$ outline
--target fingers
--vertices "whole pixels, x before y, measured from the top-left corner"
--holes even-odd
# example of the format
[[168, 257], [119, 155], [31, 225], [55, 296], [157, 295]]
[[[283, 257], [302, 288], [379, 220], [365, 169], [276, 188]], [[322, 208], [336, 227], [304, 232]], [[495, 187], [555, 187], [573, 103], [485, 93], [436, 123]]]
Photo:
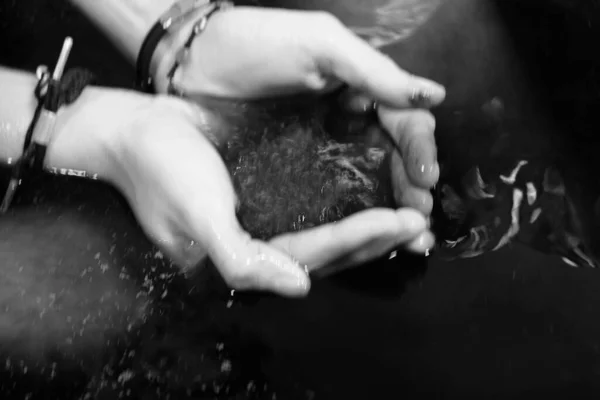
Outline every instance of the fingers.
[[403, 70], [391, 59], [354, 34], [340, 23], [334, 23], [335, 19], [331, 18], [325, 22], [328, 34], [319, 33], [314, 50], [314, 55], [319, 69], [322, 74], [336, 77], [356, 89], [372, 96], [378, 101], [391, 107], [402, 108], [412, 107], [429, 108], [439, 104], [445, 99], [445, 89], [440, 85], [430, 80], [412, 75]]
[[306, 296], [310, 287], [310, 281], [306, 271], [286, 253], [264, 242], [252, 239], [248, 233], [243, 230], [236, 219], [234, 202], [228, 200], [229, 190], [220, 189], [214, 184], [209, 191], [203, 195], [201, 201], [190, 201], [185, 204], [186, 211], [182, 213], [175, 224], [179, 233], [174, 241], [168, 239], [174, 235], [160, 235], [169, 241], [161, 243], [173, 260], [187, 272], [192, 272], [194, 267], [206, 256], [210, 258], [229, 287], [239, 290], [257, 290], [273, 292], [282, 296], [293, 297]]
[[250, 235], [244, 231], [237, 224], [228, 226], [220, 224], [211, 226], [212, 233], [212, 239], [208, 245], [208, 254], [229, 286], [239, 290], [259, 290], [273, 292], [282, 296], [293, 297], [305, 296], [310, 288], [310, 281], [306, 271], [286, 253], [262, 241], [251, 239]]
[[334, 224], [329, 224], [295, 233], [290, 233], [278, 236], [267, 243], [253, 239], [237, 225], [227, 228], [222, 224], [212, 227], [213, 238], [208, 245], [208, 253], [228, 285], [233, 288], [240, 290], [248, 289], [270, 291], [287, 297], [297, 297], [306, 295], [311, 287], [308, 272], [319, 272], [326, 267], [327, 273], [356, 266], [381, 256], [402, 245], [406, 245], [407, 250], [417, 253], [424, 253], [434, 245], [433, 235], [427, 229], [427, 224], [423, 216], [415, 210], [406, 208], [401, 210], [373, 209], [358, 213]]
[[[437, 162], [437, 150], [434, 136], [435, 120], [430, 112], [423, 110], [392, 110], [383, 106], [378, 108], [381, 123], [396, 143], [402, 159], [406, 176], [411, 183], [420, 188], [428, 189], [435, 185], [439, 177], [439, 166]], [[393, 170], [393, 174], [398, 174], [400, 179], [403, 179], [402, 172]], [[398, 162], [393, 168], [399, 168]]]
[[428, 255], [430, 250], [434, 247], [435, 243], [435, 237], [431, 231], [425, 231], [420, 235], [409, 243], [406, 244], [405, 249], [408, 251], [418, 254], [423, 254]]
[[415, 185], [407, 175], [404, 163], [398, 152], [393, 152], [390, 164], [391, 172], [391, 182], [394, 199], [398, 205], [413, 208], [428, 216], [432, 212], [433, 204], [433, 199], [430, 190]]
[[329, 224], [295, 233], [284, 234], [274, 238], [269, 242], [275, 247], [297, 258], [300, 263], [307, 265], [309, 271], [315, 271], [327, 266], [336, 265], [345, 268], [358, 265], [381, 256], [392, 249], [406, 243], [411, 243], [426, 231], [426, 219], [417, 211], [409, 209], [392, 210], [379, 208], [367, 210], [348, 217], [334, 224]]
[[[374, 146], [382, 147], [391, 153], [392, 189], [397, 204], [417, 209], [427, 215], [432, 211], [433, 201], [430, 190], [439, 178], [439, 167], [437, 161], [437, 151], [434, 138], [435, 120], [429, 112], [424, 110], [393, 110], [380, 105], [378, 112], [380, 119], [380, 124], [374, 124], [365, 131], [366, 142]], [[373, 111], [372, 103], [369, 97], [353, 90], [348, 90], [339, 100], [342, 106], [348, 111], [355, 113], [362, 113]]]
[[146, 152], [144, 158], [150, 161], [141, 167], [134, 164], [135, 170], [144, 172], [143, 179], [136, 177], [135, 182], [144, 180], [143, 185], [130, 198], [135, 199], [137, 214], [145, 223], [146, 231], [154, 233], [154, 238], [181, 266], [189, 268], [208, 255], [230, 287], [241, 290], [250, 289], [270, 291], [285, 296], [303, 296], [308, 292], [310, 284], [307, 274], [286, 254], [261, 241], [254, 240], [240, 227], [235, 215], [236, 196], [227, 170], [220, 156], [212, 144], [190, 124], [181, 122], [185, 119], [164, 117], [151, 121], [153, 128], [162, 123], [160, 133], [150, 137], [151, 129], [135, 149]]

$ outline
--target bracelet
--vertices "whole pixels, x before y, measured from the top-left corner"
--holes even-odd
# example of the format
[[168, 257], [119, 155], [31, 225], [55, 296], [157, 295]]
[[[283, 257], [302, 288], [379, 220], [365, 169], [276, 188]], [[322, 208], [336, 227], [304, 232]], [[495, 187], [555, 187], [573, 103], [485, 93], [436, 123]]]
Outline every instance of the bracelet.
[[[38, 80], [34, 93], [38, 102], [32, 120], [27, 129], [23, 147], [23, 153], [12, 168], [10, 181], [0, 205], [0, 215], [8, 210], [17, 189], [26, 175], [34, 171], [43, 171], [47, 147], [52, 138], [56, 119], [56, 114], [61, 106], [73, 103], [80, 95], [86, 86], [93, 81], [94, 77], [89, 71], [82, 69], [73, 69], [66, 72], [63, 77], [63, 73], [72, 45], [72, 38], [66, 37], [58, 61], [52, 73], [43, 65], [38, 67], [36, 73]], [[49, 169], [53, 172], [68, 175], [73, 175], [62, 171]]]
[[205, 30], [211, 16], [218, 11], [233, 7], [233, 3], [226, 1], [219, 1], [215, 3], [215, 7], [206, 11], [202, 17], [195, 23], [189, 36], [184, 44], [183, 48], [178, 51], [175, 58], [175, 63], [167, 74], [168, 84], [168, 93], [174, 95], [181, 97], [185, 97], [185, 93], [182, 89], [175, 86], [173, 79], [177, 69], [180, 65], [187, 61], [190, 53], [190, 48], [195, 38]]
[[201, 15], [200, 19], [195, 23], [191, 33], [184, 45], [183, 49], [177, 53], [175, 64], [170, 70], [167, 76], [169, 83], [169, 93], [174, 87], [172, 81], [175, 71], [188, 55], [191, 44], [194, 38], [205, 29], [209, 18], [217, 11], [234, 6], [230, 1], [220, 1], [210, 2], [210, 0], [180, 0], [164, 13], [152, 27], [144, 39], [137, 57], [136, 66], [136, 86], [139, 90], [150, 93], [155, 91], [152, 77], [150, 75], [150, 68], [153, 56], [158, 45], [166, 35], [172, 33], [171, 31], [193, 13], [200, 11]]

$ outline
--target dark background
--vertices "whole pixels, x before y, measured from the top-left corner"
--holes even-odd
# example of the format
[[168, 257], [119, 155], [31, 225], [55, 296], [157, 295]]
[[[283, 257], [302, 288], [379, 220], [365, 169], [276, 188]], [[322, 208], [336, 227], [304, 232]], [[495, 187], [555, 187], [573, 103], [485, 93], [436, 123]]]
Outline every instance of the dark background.
[[[97, 349], [61, 350], [50, 357], [31, 344], [26, 357], [32, 369], [6, 367], [2, 377], [2, 398], [24, 398], [30, 391], [34, 398], [79, 398], [90, 378], [110, 364], [117, 371], [121, 353], [137, 348], [135, 362], [155, 365], [163, 378], [133, 381], [128, 393], [124, 384], [107, 397], [155, 398], [218, 397], [195, 387], [186, 371], [198, 367], [209, 381], [223, 359], [211, 354], [223, 339], [237, 378], [229, 381], [243, 399], [250, 391], [258, 398], [271, 398], [257, 390], [238, 390], [252, 380], [260, 387], [264, 382], [283, 399], [468, 398], [596, 398], [600, 392], [600, 275], [596, 270], [570, 269], [558, 260], [518, 245], [479, 258], [448, 263], [432, 258], [426, 268], [391, 263], [315, 283], [310, 296], [301, 302], [267, 297], [228, 308], [218, 280], [209, 280], [217, 286], [192, 298], [172, 297], [155, 301], [155, 313], [136, 337], [103, 340]], [[453, 2], [410, 40], [387, 50], [407, 69], [437, 79], [448, 87], [449, 99], [439, 112], [438, 138], [457, 158], [469, 143], [470, 132], [444, 131], [444, 117], [455, 111], [476, 108], [492, 96], [499, 96], [527, 122], [513, 133], [519, 140], [514, 152], [553, 150], [571, 170], [571, 185], [578, 188], [582, 198], [596, 199], [599, 194], [597, 148], [600, 64], [600, 8], [597, 1], [495, 1], [462, 0]], [[118, 262], [145, 271], [149, 261], [143, 256], [152, 250], [116, 194], [101, 184], [46, 178], [35, 188], [25, 188], [13, 213], [2, 219], [0, 238], [4, 267], [34, 260], [39, 267], [49, 269], [58, 258], [75, 267], [92, 261], [95, 253], [116, 244]], [[133, 71], [91, 26], [61, 1], [5, 0], [0, 5], [0, 64], [33, 71], [39, 63], [53, 63], [65, 35], [72, 35], [76, 41], [71, 63], [93, 69], [104, 85], [131, 86]], [[1, 352], [16, 363], [15, 347], [29, 336], [4, 341]], [[48, 379], [40, 369], [54, 361], [60, 363], [58, 379]], [[189, 283], [173, 281], [170, 293], [189, 289]], [[217, 361], [207, 367], [196, 360], [202, 354]], [[117, 373], [102, 376], [109, 382], [118, 382]], [[592, 206], [581, 210], [594, 220]], [[3, 298], [4, 304], [14, 306], [17, 301]], [[16, 325], [9, 315], [7, 327]], [[35, 197], [37, 206], [27, 206]]]

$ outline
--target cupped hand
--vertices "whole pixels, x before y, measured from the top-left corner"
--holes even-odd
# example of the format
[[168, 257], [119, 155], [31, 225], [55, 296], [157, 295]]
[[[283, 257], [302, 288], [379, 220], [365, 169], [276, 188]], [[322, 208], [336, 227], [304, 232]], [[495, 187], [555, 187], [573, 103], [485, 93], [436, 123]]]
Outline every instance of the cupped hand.
[[[433, 115], [427, 109], [396, 109], [380, 105], [377, 110], [378, 123], [372, 124], [365, 129], [370, 140], [387, 148], [391, 148], [390, 166], [391, 170], [391, 184], [394, 198], [397, 204], [418, 210], [428, 217], [433, 207], [433, 199], [431, 190], [437, 182], [440, 174], [439, 165], [437, 161], [437, 149], [434, 134], [436, 124]], [[369, 105], [372, 101], [363, 95], [351, 95], [340, 99], [349, 112], [358, 113], [369, 112]], [[393, 143], [390, 147], [390, 138]]]
[[[139, 106], [129, 110], [119, 109], [120, 101], [107, 102], [102, 116], [113, 116], [111, 124], [119, 127], [117, 144], [112, 152], [110, 179], [125, 195], [145, 232], [163, 251], [185, 270], [193, 270], [203, 258], [210, 257], [228, 284], [235, 289], [250, 289], [271, 291], [285, 296], [302, 296], [308, 292], [310, 285], [309, 271], [320, 271], [323, 267], [348, 268], [380, 256], [399, 246], [405, 246], [416, 252], [423, 252], [433, 243], [423, 215], [413, 209], [371, 209], [351, 216], [337, 223], [282, 235], [265, 242], [253, 239], [241, 227], [236, 217], [236, 197], [228, 171], [210, 138], [219, 122], [207, 111], [178, 99], [159, 96], [149, 99], [145, 96]], [[117, 114], [123, 122], [115, 124]]]
[[433, 81], [412, 75], [401, 69], [394, 61], [350, 31], [331, 14], [315, 11], [303, 11], [250, 7], [236, 7], [213, 15], [203, 32], [193, 42], [189, 59], [178, 70], [174, 80], [186, 92], [220, 97], [252, 99], [310, 91], [325, 91], [344, 83], [350, 86], [354, 95], [347, 98], [348, 106], [358, 112], [370, 110], [373, 99], [379, 104], [378, 111], [382, 128], [390, 134], [397, 146], [392, 158], [392, 184], [397, 204], [414, 208], [427, 215], [431, 212], [433, 202], [430, 191], [439, 176], [434, 135], [435, 121], [428, 109], [441, 103], [445, 96], [445, 89]]
[[[344, 82], [356, 89], [369, 94], [380, 102], [393, 107], [410, 107], [415, 105], [415, 93], [428, 93], [428, 99], [420, 97], [423, 106], [439, 104], [444, 98], [444, 89], [438, 83], [422, 78], [413, 76], [402, 70], [389, 58], [348, 29], [334, 15], [320, 11], [303, 11], [256, 7], [236, 7], [213, 14], [206, 28], [192, 43], [189, 56], [177, 70], [174, 81], [187, 92], [223, 97], [251, 99], [283, 95], [305, 91], [326, 90]], [[162, 80], [171, 65], [163, 65], [157, 73], [156, 79]]]

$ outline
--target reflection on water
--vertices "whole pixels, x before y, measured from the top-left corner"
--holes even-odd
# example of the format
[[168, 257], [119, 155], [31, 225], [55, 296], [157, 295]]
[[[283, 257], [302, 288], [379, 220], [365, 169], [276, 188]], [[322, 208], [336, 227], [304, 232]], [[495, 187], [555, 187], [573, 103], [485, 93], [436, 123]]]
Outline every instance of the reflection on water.
[[428, 1], [412, 0], [391, 0], [385, 4], [374, 7], [373, 11], [374, 15], [374, 25], [370, 26], [358, 25], [349, 24], [349, 27], [356, 33], [367, 40], [374, 46], [379, 47], [386, 46], [404, 39], [408, 37], [416, 29], [425, 22], [436, 9], [442, 0], [432, 0]]
[[242, 0], [235, 3], [246, 5], [246, 4], [297, 9], [316, 10], [327, 10], [336, 16], [348, 27], [375, 46], [380, 47], [392, 44], [408, 37], [420, 26], [426, 22], [444, 0], [354, 0], [350, 1], [338, 0]]

